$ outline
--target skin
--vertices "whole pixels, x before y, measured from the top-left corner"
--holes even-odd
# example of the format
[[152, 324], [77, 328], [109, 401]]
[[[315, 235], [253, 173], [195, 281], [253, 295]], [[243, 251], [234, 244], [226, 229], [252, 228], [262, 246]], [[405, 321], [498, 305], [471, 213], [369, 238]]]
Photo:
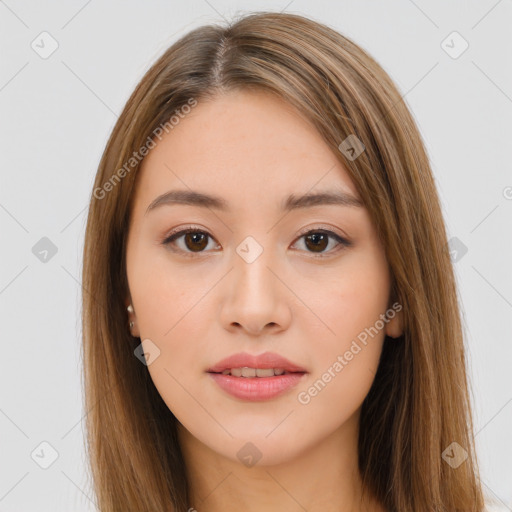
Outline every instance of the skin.
[[[196, 510], [213, 512], [239, 509], [249, 511], [385, 511], [375, 501], [360, 503], [361, 483], [357, 468], [357, 442], [360, 407], [374, 380], [385, 334], [395, 338], [401, 334], [402, 313], [397, 313], [307, 405], [298, 401], [298, 393], [308, 389], [346, 352], [360, 333], [373, 325], [390, 307], [390, 273], [384, 250], [365, 207], [322, 205], [283, 213], [279, 205], [290, 194], [302, 194], [328, 189], [342, 190], [360, 198], [345, 169], [311, 124], [284, 101], [266, 93], [238, 91], [200, 103], [153, 148], [143, 162], [137, 184], [127, 246], [127, 270], [130, 295], [124, 299], [135, 308], [128, 318], [134, 322], [131, 335], [150, 340], [161, 352], [147, 368], [158, 391], [180, 423], [178, 432], [190, 482], [191, 504]], [[273, 350], [308, 370], [301, 385], [272, 400], [253, 402], [237, 399], [223, 392], [205, 370], [226, 356], [242, 351], [257, 354]], [[180, 204], [161, 206], [145, 214], [148, 205], [158, 196], [173, 189], [198, 191], [223, 197], [231, 208], [225, 211]], [[330, 237], [317, 253], [302, 232], [327, 229], [353, 243], [347, 248]], [[161, 243], [173, 228], [186, 229], [190, 224], [209, 235], [203, 245], [183, 235], [167, 247]], [[264, 250], [256, 260], [248, 264], [235, 250], [247, 236], [253, 237]], [[236, 453], [250, 440], [262, 456], [253, 466], [245, 465]]]

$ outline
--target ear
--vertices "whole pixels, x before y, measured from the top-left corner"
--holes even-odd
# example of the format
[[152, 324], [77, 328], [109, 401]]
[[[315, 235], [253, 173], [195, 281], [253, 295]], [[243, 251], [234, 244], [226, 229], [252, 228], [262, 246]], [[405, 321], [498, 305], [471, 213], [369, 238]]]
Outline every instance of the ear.
[[403, 317], [403, 308], [404, 307], [400, 306], [400, 311], [394, 308], [390, 308], [391, 315], [388, 311], [388, 315], [389, 320], [386, 325], [385, 332], [386, 335], [392, 338], [396, 338], [400, 337], [403, 333], [403, 326], [404, 322]]
[[137, 320], [135, 311], [134, 311], [130, 296], [125, 299], [125, 308], [127, 315], [128, 319], [128, 323], [130, 332], [133, 337], [140, 337], [140, 333]]
[[386, 312], [386, 316], [388, 319], [385, 329], [385, 334], [392, 338], [399, 338], [404, 333], [404, 310], [403, 301], [400, 294], [394, 277], [392, 279], [389, 297], [388, 308]]

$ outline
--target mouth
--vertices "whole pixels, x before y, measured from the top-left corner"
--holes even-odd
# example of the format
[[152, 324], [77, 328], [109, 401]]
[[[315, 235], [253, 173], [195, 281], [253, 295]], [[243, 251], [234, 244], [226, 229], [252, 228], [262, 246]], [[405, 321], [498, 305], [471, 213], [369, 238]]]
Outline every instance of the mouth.
[[234, 354], [218, 362], [207, 369], [207, 373], [228, 374], [236, 377], [253, 378], [262, 378], [292, 373], [306, 373], [306, 369], [292, 362], [279, 354], [272, 352], [267, 352], [257, 355], [244, 352]]
[[207, 372], [213, 380], [223, 392], [239, 400], [253, 402], [260, 402], [270, 400], [278, 397], [288, 392], [306, 378], [307, 372], [300, 371], [288, 371], [281, 368], [266, 368], [262, 369], [247, 367], [241, 367], [239, 368], [229, 368], [219, 372], [211, 371]]
[[272, 352], [267, 352], [257, 355], [246, 353], [240, 353], [234, 354], [220, 361], [206, 371], [222, 391], [238, 399], [248, 401], [263, 401], [277, 397], [289, 391], [305, 378], [308, 373], [305, 369], [292, 362], [280, 355]]
[[282, 368], [261, 368], [241, 367], [238, 368], [228, 368], [221, 371], [209, 371], [208, 373], [223, 375], [229, 375], [234, 377], [249, 378], [262, 378], [277, 377], [282, 375], [299, 374], [303, 374], [307, 372], [301, 371], [289, 371]]

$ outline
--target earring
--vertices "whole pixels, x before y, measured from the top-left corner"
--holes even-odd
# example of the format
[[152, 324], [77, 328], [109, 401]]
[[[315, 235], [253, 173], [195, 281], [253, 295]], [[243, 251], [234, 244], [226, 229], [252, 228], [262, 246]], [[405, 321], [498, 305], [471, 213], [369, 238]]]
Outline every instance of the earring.
[[[130, 313], [133, 313], [134, 311], [132, 304], [131, 304], [127, 307], [127, 311]], [[133, 327], [135, 322], [131, 321], [129, 323], [130, 331]]]

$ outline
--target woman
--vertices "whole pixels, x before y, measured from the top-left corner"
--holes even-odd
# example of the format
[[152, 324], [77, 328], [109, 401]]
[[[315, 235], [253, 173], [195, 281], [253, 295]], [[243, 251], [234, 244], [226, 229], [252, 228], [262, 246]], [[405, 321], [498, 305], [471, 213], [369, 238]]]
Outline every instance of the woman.
[[394, 84], [382, 68], [355, 43], [326, 26], [292, 14], [260, 13], [244, 16], [229, 27], [205, 26], [192, 31], [169, 48], [147, 72], [128, 101], [112, 133], [99, 166], [90, 205], [84, 251], [83, 294], [83, 348], [88, 439], [94, 486], [101, 511], [278, 510], [398, 512], [483, 511], [483, 498], [478, 475], [460, 315], [444, 224], [430, 166], [418, 129]]

